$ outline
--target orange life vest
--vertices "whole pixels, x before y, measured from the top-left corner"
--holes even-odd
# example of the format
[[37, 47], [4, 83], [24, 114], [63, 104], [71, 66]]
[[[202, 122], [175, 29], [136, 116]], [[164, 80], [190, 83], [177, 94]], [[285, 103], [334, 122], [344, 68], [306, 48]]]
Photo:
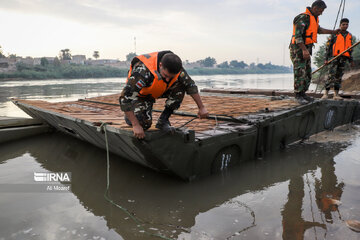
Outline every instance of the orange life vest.
[[[155, 77], [151, 86], [142, 88], [139, 93], [139, 97], [143, 97], [151, 95], [154, 99], [156, 99], [160, 97], [175, 83], [178, 78], [180, 74], [180, 72], [168, 83], [163, 80], [157, 68], [158, 58], [158, 52], [155, 52], [151, 53], [138, 56], [135, 57], [142, 62], [148, 69], [152, 74]], [[133, 66], [132, 64], [129, 71], [127, 81], [130, 77], [132, 72]]]
[[[317, 43], [317, 37], [319, 26], [319, 18], [314, 16], [313, 15], [309, 9], [307, 8], [305, 12], [302, 14], [305, 14], [309, 16], [310, 18], [310, 24], [306, 30], [305, 37], [305, 45], [314, 44], [312, 43]], [[296, 28], [294, 24], [293, 27], [293, 29], [292, 44], [295, 44], [295, 32]]]
[[[333, 45], [333, 55], [334, 57], [338, 55], [347, 49], [352, 46], [352, 36], [349, 32], [345, 37], [340, 33], [336, 35], [336, 41]], [[350, 55], [349, 51], [345, 53], [344, 52], [343, 56], [350, 57]]]

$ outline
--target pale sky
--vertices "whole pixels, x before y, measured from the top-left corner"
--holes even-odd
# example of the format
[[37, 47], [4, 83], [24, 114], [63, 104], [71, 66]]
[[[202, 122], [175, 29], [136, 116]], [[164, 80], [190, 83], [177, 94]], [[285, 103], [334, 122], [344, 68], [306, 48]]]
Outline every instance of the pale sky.
[[[72, 55], [85, 54], [88, 58], [92, 56], [94, 50], [98, 50], [101, 58], [108, 58], [124, 60], [126, 55], [135, 50], [134, 40], [136, 36], [136, 50], [138, 54], [162, 50], [171, 50], [177, 54], [184, 60], [194, 61], [210, 56], [216, 58], [218, 63], [233, 60], [243, 60], [248, 63], [254, 62], [265, 63], [270, 61], [274, 64], [283, 65], [290, 65], [288, 46], [292, 33], [292, 19], [314, 1], [312, 0], [190, 0], [165, 1], [161, 0], [61, 0], [0, 0], [0, 28], [1, 33], [0, 44], [5, 54], [12, 53], [22, 56], [42, 57], [46, 56], [53, 57], [57, 55], [61, 49], [70, 48]], [[356, 36], [360, 36], [360, 26], [355, 24], [360, 22], [360, 0], [347, 0], [344, 17], [348, 17], [350, 21], [349, 31]], [[326, 0], [328, 7], [320, 18], [320, 25], [324, 28], [333, 29], [340, 0]], [[319, 44], [323, 43], [326, 39], [325, 35], [320, 35]]]

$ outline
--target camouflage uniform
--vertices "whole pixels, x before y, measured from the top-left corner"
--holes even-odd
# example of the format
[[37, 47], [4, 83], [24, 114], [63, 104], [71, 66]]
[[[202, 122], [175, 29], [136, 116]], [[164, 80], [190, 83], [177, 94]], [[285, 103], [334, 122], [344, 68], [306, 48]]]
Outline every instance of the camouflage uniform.
[[[152, 123], [152, 111], [155, 100], [152, 96], [140, 97], [138, 95], [141, 89], [152, 85], [154, 77], [145, 65], [141, 61], [135, 63], [130, 77], [123, 90], [119, 99], [121, 110], [125, 112], [129, 111], [133, 111], [139, 122], [143, 128], [145, 130], [151, 127]], [[185, 92], [190, 95], [198, 93], [198, 89], [195, 83], [183, 68], [177, 80], [160, 98], [167, 98], [165, 104], [165, 109], [175, 110], [179, 108], [184, 98]], [[124, 120], [131, 126], [131, 122], [127, 119]], [[165, 52], [159, 52], [159, 59], [161, 59], [160, 54]]]
[[[310, 24], [310, 17], [305, 14], [300, 14], [295, 17], [293, 23], [295, 26], [295, 44], [290, 43], [289, 50], [290, 48], [290, 58], [293, 63], [294, 79], [294, 93], [305, 93], [308, 89], [311, 82], [312, 73], [311, 64], [311, 59], [307, 60], [303, 59], [303, 54], [301, 49], [298, 44], [303, 43], [305, 44], [305, 40], [304, 38], [306, 31]], [[305, 46], [311, 55], [312, 53], [313, 43]]]
[[[352, 51], [349, 51], [351, 57], [341, 56], [329, 64], [329, 75], [325, 82], [325, 89], [329, 91], [332, 86], [335, 90], [339, 90], [341, 87], [341, 81], [344, 74], [345, 69], [347, 61], [351, 62], [353, 61], [352, 54], [351, 56]], [[332, 35], [327, 44], [326, 59], [328, 62], [333, 56], [333, 45], [335, 44], [336, 40], [336, 35]], [[344, 38], [348, 32], [344, 34]]]

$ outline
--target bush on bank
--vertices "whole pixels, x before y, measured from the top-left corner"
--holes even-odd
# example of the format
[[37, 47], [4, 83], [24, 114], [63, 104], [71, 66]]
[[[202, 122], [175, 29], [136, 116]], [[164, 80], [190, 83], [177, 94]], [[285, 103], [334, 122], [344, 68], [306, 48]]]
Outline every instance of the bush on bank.
[[56, 67], [52, 66], [42, 67], [37, 66], [33, 67], [18, 67], [18, 70], [14, 72], [0, 73], [0, 79], [6, 79], [10, 78], [17, 79], [64, 79], [87, 78], [101, 78], [122, 77], [126, 77], [128, 69], [121, 69], [112, 67], [104, 66], [96, 66], [74, 65], [68, 65], [66, 66], [60, 66]]
[[[128, 69], [123, 69], [106, 66], [71, 65], [53, 66], [55, 65], [41, 66], [28, 66], [20, 63], [17, 67], [17, 71], [13, 72], [0, 73], [0, 79], [34, 79], [38, 80], [45, 79], [68, 79], [91, 78], [102, 78], [125, 77], [127, 76]], [[260, 74], [283, 73], [288, 73], [292, 71], [288, 68], [284, 67], [272, 68], [266, 68], [254, 67], [252, 68], [243, 69], [231, 68], [199, 68], [187, 69], [187, 72], [191, 75], [215, 75], [228, 74], [226, 75], [235, 74]]]

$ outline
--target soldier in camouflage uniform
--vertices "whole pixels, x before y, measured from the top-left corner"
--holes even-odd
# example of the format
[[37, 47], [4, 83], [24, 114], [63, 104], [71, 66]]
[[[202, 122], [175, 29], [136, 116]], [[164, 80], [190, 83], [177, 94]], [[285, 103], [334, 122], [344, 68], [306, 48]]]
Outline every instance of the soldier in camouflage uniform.
[[[152, 94], [143, 95], [141, 90], [150, 88], [156, 80], [153, 73], [157, 74], [160, 84], [162, 81], [168, 84], [173, 80], [175, 81], [165, 92], [161, 94], [160, 98], [166, 98], [165, 107], [156, 125], [157, 128], [166, 131], [170, 131], [174, 130], [170, 126], [169, 118], [173, 111], [179, 108], [183, 100], [185, 93], [189, 94], [195, 101], [199, 109], [198, 117], [202, 118], [206, 118], [208, 113], [201, 100], [196, 84], [182, 67], [180, 58], [176, 55], [169, 51], [163, 51], [158, 53], [157, 54], [157, 71], [150, 71], [148, 67], [141, 61], [138, 59], [142, 56], [135, 57], [132, 61], [128, 79], [119, 99], [121, 110], [125, 112], [125, 121], [133, 127], [134, 136], [141, 139], [145, 136], [144, 131], [151, 127], [152, 123], [152, 109], [156, 99]], [[170, 68], [164, 68], [163, 59], [170, 54], [180, 61], [179, 70], [171, 71]]]
[[[344, 73], [347, 62], [350, 62], [353, 67], [354, 64], [352, 54], [352, 49], [349, 52], [342, 55], [330, 63], [329, 70], [329, 75], [325, 82], [325, 88], [326, 90], [322, 98], [323, 99], [327, 99], [329, 98], [328, 94], [331, 87], [335, 88], [334, 89], [334, 97], [332, 97], [336, 100], [342, 100], [342, 97], [338, 94], [341, 87], [341, 83], [342, 77]], [[340, 21], [340, 28], [341, 32], [337, 35], [332, 35], [327, 43], [325, 63], [326, 63], [332, 58], [336, 56], [340, 53], [344, 51], [352, 45], [352, 35], [347, 30], [349, 23], [348, 19], [345, 18]], [[338, 46], [334, 46], [337, 42]], [[348, 41], [346, 44], [346, 39]], [[336, 51], [334, 54], [334, 50]]]
[[336, 34], [339, 30], [334, 31], [322, 28], [318, 25], [318, 18], [327, 6], [322, 0], [317, 0], [311, 5], [313, 6], [307, 8], [305, 12], [295, 17], [293, 23], [294, 27], [292, 39], [289, 47], [290, 51], [290, 57], [293, 63], [294, 77], [294, 91], [296, 95], [296, 98], [300, 104], [306, 104], [310, 102], [314, 100], [305, 94], [308, 89], [311, 82], [312, 73], [311, 64], [311, 58], [313, 45], [317, 42], [317, 34]]

